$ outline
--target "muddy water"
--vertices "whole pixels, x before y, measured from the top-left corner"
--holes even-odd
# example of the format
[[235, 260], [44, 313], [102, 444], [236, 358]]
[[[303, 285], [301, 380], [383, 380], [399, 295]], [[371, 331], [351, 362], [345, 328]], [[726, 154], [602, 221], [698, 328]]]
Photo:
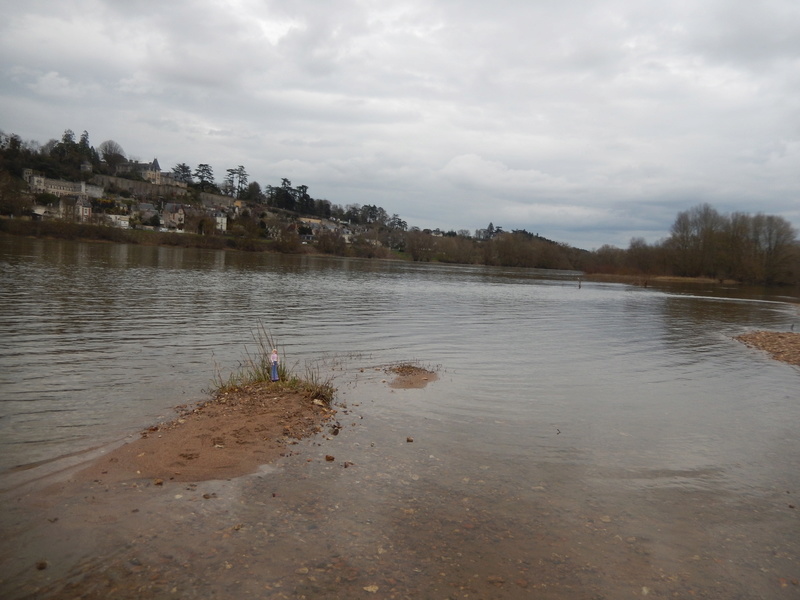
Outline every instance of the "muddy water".
[[[741, 290], [647, 289], [584, 283], [578, 289], [574, 274], [274, 257], [0, 238], [3, 250], [0, 295], [4, 533], [0, 565], [3, 596], [351, 598], [616, 598], [631, 597], [798, 598], [800, 572], [800, 443], [795, 432], [800, 412], [798, 368], [776, 363], [731, 339], [749, 328], [785, 329], [798, 320], [796, 308], [784, 299]], [[211, 371], [233, 369], [259, 320], [283, 343], [287, 359], [331, 372], [339, 388], [341, 433], [299, 443], [283, 461], [250, 477], [194, 485], [144, 482], [121, 489], [95, 483], [63, 499], [56, 485], [48, 497], [37, 493], [88, 448], [116, 443], [186, 399], [200, 398]], [[376, 366], [411, 359], [437, 370], [440, 378], [423, 389], [391, 389]]]

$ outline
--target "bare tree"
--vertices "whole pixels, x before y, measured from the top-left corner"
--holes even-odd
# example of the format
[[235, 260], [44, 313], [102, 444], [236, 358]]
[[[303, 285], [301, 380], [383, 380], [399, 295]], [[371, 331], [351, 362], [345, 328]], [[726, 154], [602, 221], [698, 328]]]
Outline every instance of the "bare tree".
[[105, 162], [111, 167], [115, 167], [126, 160], [125, 152], [121, 146], [116, 142], [112, 140], [107, 140], [98, 145], [98, 151]]

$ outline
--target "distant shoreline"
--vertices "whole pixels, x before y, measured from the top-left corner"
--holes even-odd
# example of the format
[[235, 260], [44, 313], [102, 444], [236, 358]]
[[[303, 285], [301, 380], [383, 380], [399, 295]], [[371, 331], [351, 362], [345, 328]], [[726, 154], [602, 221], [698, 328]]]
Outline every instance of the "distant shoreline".
[[[49, 239], [60, 239], [87, 242], [119, 243], [146, 246], [177, 247], [297, 255], [311, 255], [345, 257], [339, 254], [320, 253], [313, 246], [299, 245], [289, 247], [276, 240], [218, 235], [201, 235], [193, 233], [162, 232], [84, 224], [58, 220], [44, 221], [35, 221], [24, 219], [0, 218], [0, 234]], [[730, 279], [716, 279], [705, 277], [686, 277], [661, 275], [611, 273], [588, 273], [579, 271], [581, 281], [619, 283], [642, 287], [647, 287], [654, 284], [668, 284], [673, 283], [707, 285], [746, 286], [742, 282]], [[411, 260], [403, 255], [393, 254], [380, 260]], [[474, 264], [470, 263], [446, 263], [451, 264]]]
[[0, 233], [19, 236], [92, 242], [102, 242], [123, 243], [148, 246], [185, 247], [222, 250], [238, 250], [254, 252], [280, 252], [277, 241], [214, 235], [201, 235], [190, 233], [160, 232], [76, 223], [65, 221], [37, 221], [18, 219], [0, 218]]
[[660, 275], [647, 275], [645, 274], [637, 275], [593, 273], [584, 275], [584, 278], [588, 281], [603, 282], [624, 283], [646, 287], [653, 283], [680, 283], [711, 284], [734, 285], [744, 285], [740, 282], [735, 280], [727, 279], [722, 280], [704, 277], [687, 277]]

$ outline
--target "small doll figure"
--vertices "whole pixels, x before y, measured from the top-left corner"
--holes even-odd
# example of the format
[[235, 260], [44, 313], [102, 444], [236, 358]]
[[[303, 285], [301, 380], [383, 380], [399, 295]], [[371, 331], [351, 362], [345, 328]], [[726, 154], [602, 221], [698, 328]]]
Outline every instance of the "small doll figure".
[[278, 372], [278, 363], [279, 359], [278, 354], [276, 349], [273, 349], [270, 357], [271, 369], [271, 380], [274, 382], [279, 380]]

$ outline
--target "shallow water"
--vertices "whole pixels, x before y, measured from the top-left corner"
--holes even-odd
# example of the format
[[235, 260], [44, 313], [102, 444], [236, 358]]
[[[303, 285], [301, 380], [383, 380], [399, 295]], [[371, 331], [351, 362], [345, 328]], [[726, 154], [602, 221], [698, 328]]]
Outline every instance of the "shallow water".
[[[178, 590], [183, 597], [221, 597], [246, 594], [268, 597], [349, 598], [373, 593], [385, 598], [605, 598], [636, 597], [783, 598], [800, 594], [800, 530], [797, 506], [800, 492], [799, 372], [731, 339], [749, 329], [786, 330], [799, 319], [796, 306], [757, 291], [577, 283], [577, 273], [414, 264], [81, 243], [0, 237], [0, 485], [8, 499], [25, 484], [81, 458], [63, 457], [117, 441], [171, 412], [174, 405], [201, 399], [215, 371], [225, 375], [237, 366], [260, 323], [278, 340], [285, 360], [301, 372], [307, 364], [337, 378], [343, 432], [299, 444], [296, 454], [256, 476], [161, 492], [106, 523], [75, 524], [67, 560], [37, 576], [46, 585], [71, 571], [91, 580], [116, 560], [129, 579], [132, 565], [144, 565], [153, 597]], [[421, 390], [390, 390], [379, 366], [412, 360], [437, 370], [440, 379]], [[6, 559], [7, 582], [29, 578], [36, 544], [29, 553]]]

